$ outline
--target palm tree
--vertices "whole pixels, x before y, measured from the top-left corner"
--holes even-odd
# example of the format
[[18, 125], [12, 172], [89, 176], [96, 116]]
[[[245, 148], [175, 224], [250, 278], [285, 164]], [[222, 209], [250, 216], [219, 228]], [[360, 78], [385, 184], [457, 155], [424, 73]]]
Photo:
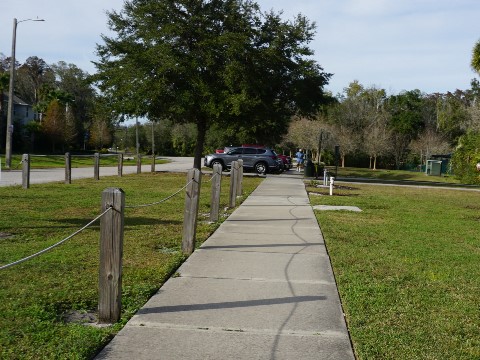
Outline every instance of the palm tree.
[[472, 52], [472, 56], [471, 65], [472, 69], [480, 75], [480, 40], [478, 40], [475, 45]]

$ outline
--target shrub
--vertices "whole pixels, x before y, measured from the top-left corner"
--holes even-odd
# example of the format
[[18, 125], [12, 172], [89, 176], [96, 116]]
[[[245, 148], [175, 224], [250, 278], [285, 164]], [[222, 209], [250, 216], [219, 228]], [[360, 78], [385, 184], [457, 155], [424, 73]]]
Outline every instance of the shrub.
[[455, 176], [461, 181], [467, 184], [480, 184], [480, 173], [476, 168], [476, 164], [480, 162], [480, 133], [467, 133], [460, 138], [458, 145], [452, 157], [452, 165]]

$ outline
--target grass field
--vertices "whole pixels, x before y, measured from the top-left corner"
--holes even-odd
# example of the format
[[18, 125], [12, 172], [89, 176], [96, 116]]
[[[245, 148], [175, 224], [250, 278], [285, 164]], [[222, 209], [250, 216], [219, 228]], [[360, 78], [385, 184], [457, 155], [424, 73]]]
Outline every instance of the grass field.
[[349, 185], [335, 191], [335, 196], [328, 196], [328, 190], [311, 186], [307, 189], [320, 195], [310, 195], [311, 204], [340, 205], [351, 205], [360, 207], [363, 212], [329, 211], [317, 211], [316, 215], [322, 230], [332, 262], [355, 350], [359, 359], [480, 359], [480, 193], [468, 191], [384, 186]]
[[[31, 155], [30, 162], [31, 169], [52, 168], [60, 168], [65, 166], [65, 155]], [[94, 162], [93, 155], [89, 156], [82, 155], [82, 156], [71, 155], [71, 162], [72, 168], [85, 167], [94, 167]], [[110, 154], [106, 155], [104, 154], [100, 156], [100, 166], [117, 166], [118, 160], [118, 156], [115, 154]], [[22, 155], [13, 155], [11, 161], [12, 169], [21, 169]], [[123, 163], [125, 166], [132, 165], [136, 165], [136, 161], [133, 157], [125, 156]], [[142, 159], [142, 164], [151, 164], [152, 159], [151, 156], [144, 156]], [[168, 163], [168, 160], [156, 159], [156, 164]], [[1, 160], [2, 169], [5, 169], [5, 159], [2, 155]]]
[[[184, 199], [184, 191], [159, 206], [126, 209], [123, 266], [123, 307], [121, 321], [112, 327], [102, 328], [88, 326], [66, 320], [73, 318], [87, 321], [89, 316], [96, 311], [98, 305], [99, 227], [98, 223], [51, 251], [26, 262], [0, 271], [0, 359], [90, 359], [148, 299], [175, 270], [184, 259], [180, 251], [181, 245]], [[86, 224], [100, 213], [101, 192], [108, 187], [120, 187], [126, 192], [126, 206], [150, 203], [161, 200], [175, 192], [186, 183], [186, 174], [145, 174], [103, 178], [99, 181], [89, 180], [77, 180], [73, 185], [55, 184], [32, 185], [28, 192], [20, 187], [0, 187], [0, 265], [6, 264], [41, 250], [57, 242]], [[206, 221], [209, 210], [210, 190], [209, 176], [204, 176], [200, 204], [200, 216], [197, 232], [197, 245], [201, 244], [220, 224], [210, 224]], [[244, 177], [245, 198], [260, 182], [260, 178]], [[229, 177], [222, 181], [221, 210], [228, 204]]]
[[[386, 180], [391, 181], [417, 181], [434, 182], [458, 184], [460, 182], [454, 176], [443, 174], [440, 176], [433, 176], [427, 175], [423, 172], [419, 172], [399, 170], [388, 170], [382, 169], [374, 170], [366, 168], [358, 168], [346, 167], [344, 168], [338, 167], [337, 172], [339, 177], [365, 178]], [[330, 171], [335, 172], [335, 168], [329, 167]]]

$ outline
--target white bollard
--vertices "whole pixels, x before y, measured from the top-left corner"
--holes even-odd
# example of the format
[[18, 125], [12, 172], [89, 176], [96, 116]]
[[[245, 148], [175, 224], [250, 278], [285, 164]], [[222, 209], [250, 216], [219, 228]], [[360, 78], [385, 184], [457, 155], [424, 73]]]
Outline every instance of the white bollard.
[[327, 186], [328, 184], [328, 172], [325, 168], [324, 170], [323, 183], [324, 186]]
[[334, 195], [333, 194], [334, 181], [334, 177], [330, 177], [330, 196]]

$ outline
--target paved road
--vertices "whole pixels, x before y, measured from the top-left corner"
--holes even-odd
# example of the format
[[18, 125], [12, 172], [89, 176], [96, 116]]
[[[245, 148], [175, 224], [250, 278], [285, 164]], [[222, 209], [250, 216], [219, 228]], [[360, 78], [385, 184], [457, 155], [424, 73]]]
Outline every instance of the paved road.
[[[55, 168], [51, 169], [31, 169], [30, 180], [30, 184], [54, 182], [63, 182], [65, 179], [65, 172], [64, 168]], [[184, 172], [193, 167], [193, 157], [162, 157], [160, 158], [170, 160], [170, 163], [164, 164], [156, 164], [156, 171]], [[0, 186], [5, 186], [22, 185], [22, 169], [17, 170], [5, 171], [1, 171]], [[72, 180], [84, 178], [93, 178], [94, 174], [93, 167], [88, 167], [86, 168], [72, 168]], [[100, 177], [105, 176], [116, 176], [118, 173], [118, 167], [100, 167]], [[134, 166], [124, 166], [123, 173], [126, 174], [136, 173], [138, 167]], [[151, 164], [147, 165], [142, 165], [142, 172], [151, 172]]]
[[269, 176], [217, 230], [178, 270], [179, 276], [169, 279], [164, 285], [126, 325], [98, 356], [96, 360], [105, 359], [125, 360], [178, 359], [272, 359], [309, 359], [354, 360], [353, 354], [332, 270], [321, 232], [309, 201], [301, 175], [293, 176]]

